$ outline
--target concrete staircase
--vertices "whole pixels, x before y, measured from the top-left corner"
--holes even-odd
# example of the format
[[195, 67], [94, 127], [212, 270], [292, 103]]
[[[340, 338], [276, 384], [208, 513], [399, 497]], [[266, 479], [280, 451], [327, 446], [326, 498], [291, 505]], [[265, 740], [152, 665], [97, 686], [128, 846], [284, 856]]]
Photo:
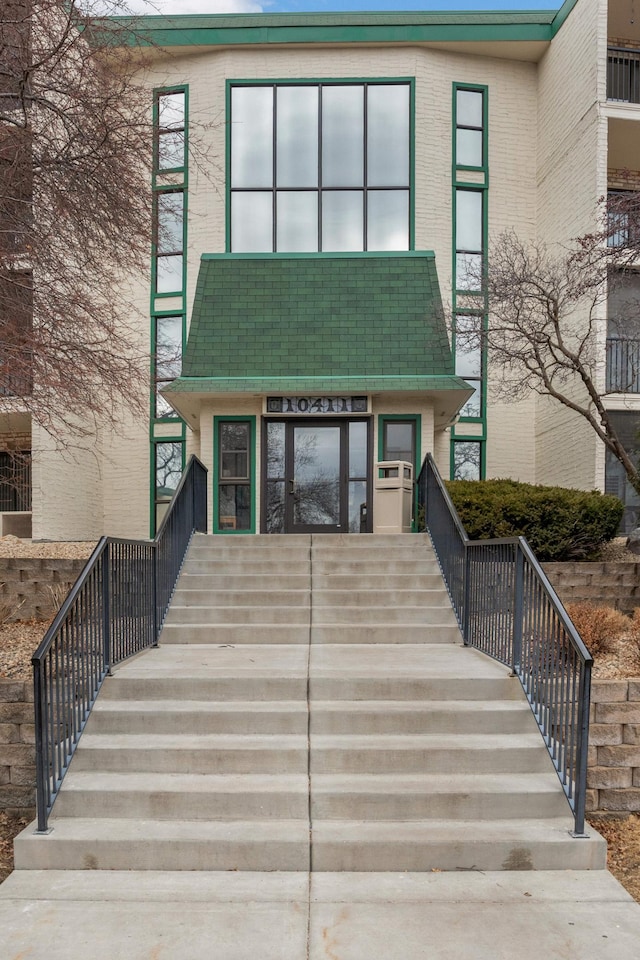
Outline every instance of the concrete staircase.
[[253, 536], [211, 537], [198, 535], [190, 548], [159, 645], [120, 667], [104, 685], [59, 796], [45, 838], [25, 830], [15, 842], [17, 869], [201, 871], [404, 871], [593, 869], [605, 867], [605, 843], [595, 834], [588, 839], [573, 839], [570, 811], [518, 681], [504, 667], [461, 644], [461, 637], [427, 536]]

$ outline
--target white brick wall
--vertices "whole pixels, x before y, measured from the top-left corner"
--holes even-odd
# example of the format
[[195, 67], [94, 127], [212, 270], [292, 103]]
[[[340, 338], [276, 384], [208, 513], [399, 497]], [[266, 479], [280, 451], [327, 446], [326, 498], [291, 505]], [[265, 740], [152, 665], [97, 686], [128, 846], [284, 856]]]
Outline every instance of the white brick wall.
[[[598, 212], [598, 200], [606, 191], [606, 144], [597, 101], [604, 96], [604, 65], [606, 61], [606, 4], [598, 0], [581, 0], [570, 15], [541, 62], [539, 70], [538, 178], [538, 237], [547, 244], [564, 243], [593, 229]], [[536, 480], [542, 482], [590, 489], [603, 481], [596, 435], [580, 417], [550, 400], [543, 398], [537, 404], [536, 431]]]
[[[416, 249], [434, 249], [443, 298], [450, 301], [452, 250], [451, 200], [452, 82], [487, 84], [489, 92], [489, 235], [513, 228], [525, 240], [537, 237], [549, 242], [584, 232], [592, 222], [597, 198], [606, 190], [606, 125], [599, 119], [597, 100], [603, 89], [602, 63], [606, 46], [606, 0], [580, 0], [540, 64], [470, 55], [434, 47], [285, 49], [239, 49], [159, 56], [146, 73], [149, 88], [179, 83], [190, 84], [190, 125], [195, 151], [190, 158], [187, 299], [189, 317], [202, 252], [225, 251], [225, 80], [234, 79], [416, 77]], [[142, 536], [148, 533], [149, 477], [148, 424], [123, 415], [123, 427], [106, 434], [97, 460], [93, 450], [79, 450], [72, 466], [52, 456], [43, 440], [34, 436], [34, 455], [42, 448], [41, 466], [34, 465], [34, 481], [42, 493], [34, 518], [34, 536], [95, 536], [102, 532]], [[487, 475], [590, 486], [602, 477], [601, 463], [596, 474], [595, 444], [588, 429], [576, 425], [576, 419], [533, 399], [516, 405], [495, 402], [490, 396], [488, 415]], [[260, 413], [260, 402], [249, 397], [241, 402], [232, 399], [203, 404], [199, 435], [188, 432], [187, 453], [197, 452], [209, 467], [212, 459], [212, 420], [214, 413]], [[134, 278], [126, 299], [128, 313], [140, 317], [140, 344], [149, 349], [149, 277]], [[423, 417], [423, 452], [432, 448], [445, 477], [449, 468], [449, 433], [433, 436], [432, 419]], [[378, 400], [375, 412], [418, 412], [415, 401]]]

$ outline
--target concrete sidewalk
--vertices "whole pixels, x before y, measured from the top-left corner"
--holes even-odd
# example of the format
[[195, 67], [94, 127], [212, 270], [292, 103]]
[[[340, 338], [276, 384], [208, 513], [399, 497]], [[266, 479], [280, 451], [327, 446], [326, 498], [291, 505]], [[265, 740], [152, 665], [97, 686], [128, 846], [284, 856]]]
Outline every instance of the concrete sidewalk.
[[607, 871], [561, 871], [466, 873], [254, 873], [22, 871], [14, 872], [0, 888], [0, 960], [170, 960], [377, 960], [613, 960], [637, 960], [640, 955], [640, 908]]

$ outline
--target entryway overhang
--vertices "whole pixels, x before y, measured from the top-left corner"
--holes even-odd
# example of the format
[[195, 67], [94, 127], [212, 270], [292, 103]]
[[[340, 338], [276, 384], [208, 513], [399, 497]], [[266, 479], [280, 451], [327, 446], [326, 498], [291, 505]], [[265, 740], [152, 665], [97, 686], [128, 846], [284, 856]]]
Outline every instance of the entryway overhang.
[[433, 251], [400, 253], [287, 254], [206, 254], [202, 257], [181, 377], [166, 387], [162, 394], [188, 424], [197, 427], [201, 402], [212, 397], [291, 394], [323, 395], [412, 393], [433, 399], [436, 429], [451, 422], [472, 391], [467, 382], [456, 376], [444, 317]]

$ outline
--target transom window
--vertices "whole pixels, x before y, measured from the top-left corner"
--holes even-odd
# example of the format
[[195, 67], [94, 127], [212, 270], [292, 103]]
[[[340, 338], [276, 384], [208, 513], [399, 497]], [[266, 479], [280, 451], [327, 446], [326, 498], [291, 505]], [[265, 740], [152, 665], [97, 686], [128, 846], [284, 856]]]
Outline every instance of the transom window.
[[406, 82], [342, 83], [235, 85], [231, 87], [231, 252], [337, 252], [409, 249], [410, 173], [410, 84]]

